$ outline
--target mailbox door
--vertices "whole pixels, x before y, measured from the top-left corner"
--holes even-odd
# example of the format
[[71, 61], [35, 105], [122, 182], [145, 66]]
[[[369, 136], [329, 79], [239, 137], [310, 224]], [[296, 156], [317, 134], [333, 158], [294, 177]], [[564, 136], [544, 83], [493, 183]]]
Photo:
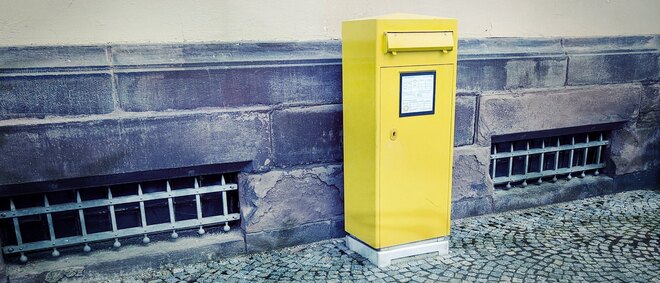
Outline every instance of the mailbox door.
[[[453, 148], [453, 105], [454, 65], [431, 65], [408, 67], [382, 67], [380, 75], [380, 150], [379, 171], [380, 203], [380, 248], [445, 236], [449, 235], [451, 180], [451, 156]], [[433, 88], [433, 101], [429, 102], [429, 88]]]

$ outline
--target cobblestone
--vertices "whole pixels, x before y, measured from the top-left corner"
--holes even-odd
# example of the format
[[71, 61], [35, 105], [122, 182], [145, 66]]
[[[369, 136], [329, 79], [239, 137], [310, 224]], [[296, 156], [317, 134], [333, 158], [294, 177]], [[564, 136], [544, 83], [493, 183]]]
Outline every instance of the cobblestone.
[[426, 255], [402, 260], [381, 270], [347, 248], [341, 238], [300, 246], [183, 266], [171, 266], [136, 274], [124, 274], [107, 280], [112, 281], [133, 279], [144, 282], [172, 282], [173, 275], [186, 281], [213, 282], [295, 281], [318, 282], [554, 282], [660, 282], [660, 191], [631, 191], [617, 194], [511, 212], [481, 216], [453, 221], [449, 255], [441, 257]]

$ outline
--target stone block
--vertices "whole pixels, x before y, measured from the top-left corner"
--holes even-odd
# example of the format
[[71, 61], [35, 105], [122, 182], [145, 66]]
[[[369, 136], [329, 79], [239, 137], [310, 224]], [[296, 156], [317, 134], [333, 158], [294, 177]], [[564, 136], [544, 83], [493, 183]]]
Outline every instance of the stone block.
[[334, 65], [313, 64], [300, 66], [264, 66], [193, 69], [187, 69], [172, 71], [163, 71], [157, 70], [145, 72], [127, 71], [117, 71], [117, 90], [122, 109], [126, 111], [157, 111], [169, 109], [190, 109], [208, 107], [233, 107], [257, 105], [290, 104], [318, 104], [341, 103], [341, 65]]
[[642, 171], [637, 171], [629, 174], [617, 175], [613, 177], [616, 185], [617, 191], [635, 190], [644, 189], [653, 189], [660, 190], [660, 167], [651, 167], [646, 170]]
[[321, 162], [334, 162], [343, 160], [342, 140], [343, 136], [342, 125], [342, 105], [327, 105], [325, 106], [301, 107], [273, 111], [272, 116], [272, 130], [273, 158], [276, 166], [284, 166], [300, 164], [307, 164]]
[[458, 201], [465, 198], [479, 198], [492, 195], [493, 191], [493, 186], [492, 181], [489, 175], [490, 155], [490, 147], [485, 147], [467, 146], [465, 147], [459, 147], [454, 149], [454, 157], [452, 187], [452, 201]]
[[114, 104], [112, 96], [112, 82], [110, 74], [98, 73], [100, 74], [34, 75], [0, 76], [0, 119], [6, 119], [26, 117], [42, 117], [54, 115], [69, 115], [102, 114], [109, 113], [114, 110]]
[[649, 52], [624, 54], [626, 53], [603, 54], [575, 54], [569, 55], [567, 85], [606, 84], [632, 82], [654, 79], [658, 79], [658, 52], [651, 51]]
[[332, 221], [324, 221], [306, 224], [287, 229], [246, 234], [246, 245], [248, 253], [257, 252], [278, 248], [314, 242], [333, 238], [337, 238], [345, 236], [344, 223], [340, 218]]
[[488, 59], [459, 60], [457, 70], [457, 91], [477, 91], [500, 90], [506, 89], [506, 75], [505, 68], [507, 59], [488, 58]]
[[492, 199], [489, 195], [488, 197], [471, 198], [467, 198], [452, 202], [452, 211], [451, 215], [452, 219], [457, 219], [475, 216], [492, 213]]
[[556, 87], [564, 85], [566, 72], [566, 58], [559, 39], [532, 39], [510, 38], [489, 38], [487, 39], [467, 39], [459, 42], [459, 55], [457, 85], [458, 90], [475, 91], [486, 91], [525, 88]]
[[640, 171], [645, 171], [655, 167], [660, 167], [660, 127], [652, 128], [644, 128], [640, 129], [630, 127], [626, 127], [621, 129], [613, 131], [610, 140], [609, 158], [613, 167], [609, 169], [617, 175], [628, 174]]
[[652, 51], [658, 49], [660, 43], [657, 36], [651, 35], [647, 36], [623, 36], [601, 37], [582, 37], [566, 38], [562, 39], [563, 48], [569, 53], [586, 53], [607, 52], [623, 52], [646, 51]]
[[479, 91], [486, 91], [525, 88], [558, 87], [564, 85], [566, 73], [566, 66], [567, 62], [565, 58], [526, 58], [494, 58], [475, 60], [470, 60], [460, 61], [458, 65], [458, 70], [457, 87], [460, 90]]
[[343, 214], [343, 174], [341, 165], [326, 166], [297, 169], [288, 171], [280, 170], [274, 170], [261, 174], [243, 174], [239, 176], [240, 184], [242, 225], [247, 233], [251, 233], [272, 230], [290, 229], [304, 224], [340, 218]]
[[[209, 233], [203, 236], [181, 237], [174, 242], [168, 240], [162, 241], [152, 241], [148, 246], [138, 245], [122, 245], [120, 251], [108, 249], [96, 249], [99, 245], [92, 244], [95, 249], [89, 254], [81, 254], [79, 246], [75, 250], [79, 253], [60, 248], [62, 255], [56, 262], [50, 259], [36, 259], [31, 256], [27, 264], [14, 263], [9, 269], [10, 282], [65, 282], [69, 281], [78, 282], [99, 282], [107, 280], [108, 276], [121, 273], [137, 273], [152, 269], [162, 268], [167, 265], [191, 265], [201, 262], [239, 255], [245, 253], [245, 241], [243, 235], [238, 231], [227, 232]], [[112, 242], [106, 244], [111, 247]]]
[[34, 124], [19, 124], [0, 126], [0, 176], [0, 185], [45, 181], [81, 177], [124, 173], [202, 165], [247, 161], [253, 161], [253, 168], [258, 170], [264, 167], [270, 153], [269, 124], [267, 112], [214, 112], [206, 113], [151, 116], [131, 116], [100, 120], [56, 121], [47, 121]]
[[619, 37], [603, 37], [569, 38], [563, 39], [563, 47], [569, 57], [567, 85], [602, 84], [619, 83], [657, 79], [659, 75], [658, 58], [660, 46], [656, 36], [621, 36]]
[[468, 96], [460, 95], [456, 97], [455, 114], [454, 144], [454, 146], [459, 146], [472, 144], [474, 140], [475, 112], [477, 97], [475, 96]]
[[637, 128], [643, 128], [660, 127], [660, 84], [656, 84], [646, 85], [643, 86], [644, 90], [642, 96], [640, 106], [640, 112], [639, 117], [637, 123]]
[[512, 210], [521, 209], [574, 200], [590, 197], [613, 193], [617, 191], [613, 178], [601, 175], [599, 176], [587, 176], [583, 178], [574, 178], [569, 181], [565, 180], [561, 180], [555, 183], [550, 182], [546, 182], [540, 185], [535, 185], [524, 187], [518, 187], [507, 190], [496, 190], [493, 196], [493, 212], [500, 212]]
[[96, 69], [109, 69], [110, 65], [106, 53], [106, 46], [21, 46], [19, 47], [0, 47], [0, 69], [4, 72], [47, 72], [67, 70], [70, 71]]
[[513, 93], [482, 95], [479, 102], [479, 118], [476, 143], [489, 147], [491, 136], [539, 131], [629, 121], [635, 118], [638, 114], [640, 97], [643, 91], [642, 86], [635, 84], [625, 84], [617, 85], [554, 89], [538, 91], [522, 91]]

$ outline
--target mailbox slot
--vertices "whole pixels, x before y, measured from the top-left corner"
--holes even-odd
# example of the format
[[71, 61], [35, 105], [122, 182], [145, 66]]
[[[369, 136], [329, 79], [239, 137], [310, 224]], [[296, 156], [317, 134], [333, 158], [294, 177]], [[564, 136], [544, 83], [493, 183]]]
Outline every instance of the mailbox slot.
[[435, 32], [385, 32], [386, 48], [386, 52], [396, 54], [396, 52], [425, 51], [443, 51], [445, 52], [453, 50], [454, 43], [453, 32], [451, 31], [439, 31]]

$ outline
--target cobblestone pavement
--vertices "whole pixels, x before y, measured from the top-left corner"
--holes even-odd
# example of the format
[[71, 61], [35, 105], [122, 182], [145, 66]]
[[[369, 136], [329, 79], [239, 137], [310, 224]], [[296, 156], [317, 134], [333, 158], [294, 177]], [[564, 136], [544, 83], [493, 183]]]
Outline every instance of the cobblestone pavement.
[[159, 270], [149, 270], [143, 273], [107, 279], [111, 281], [176, 282], [185, 281], [209, 282], [302, 281], [332, 282], [349, 281], [402, 282], [488, 282], [492, 281], [517, 282], [660, 282], [660, 191], [631, 191], [617, 194], [530, 209], [458, 220], [452, 223], [450, 253], [447, 257], [422, 256], [380, 269], [347, 249], [342, 240], [337, 239], [273, 251], [183, 266], [166, 266]]

